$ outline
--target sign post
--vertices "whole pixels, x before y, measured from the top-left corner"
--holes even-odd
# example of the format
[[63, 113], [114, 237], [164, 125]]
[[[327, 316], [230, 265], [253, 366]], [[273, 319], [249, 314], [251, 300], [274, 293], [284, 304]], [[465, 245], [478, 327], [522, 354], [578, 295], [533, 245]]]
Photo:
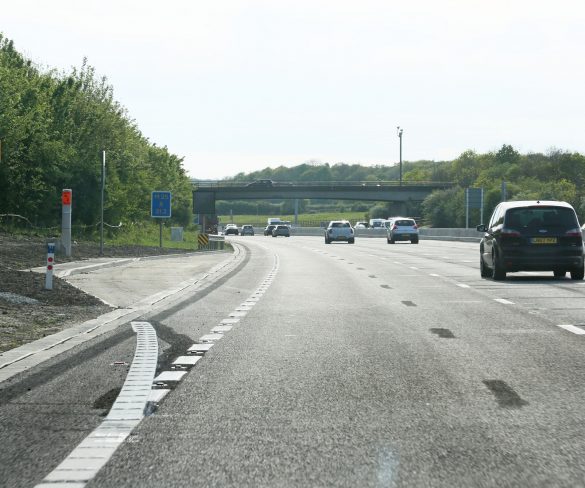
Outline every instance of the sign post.
[[104, 192], [105, 186], [106, 154], [105, 149], [102, 153], [102, 160], [101, 183], [101, 209], [100, 232], [100, 250], [99, 252], [100, 256], [103, 256], [103, 249], [104, 239], [103, 235], [104, 225]]
[[171, 207], [172, 195], [170, 191], [151, 191], [151, 217], [159, 219], [159, 247], [162, 247], [162, 219], [171, 217]]
[[469, 209], [480, 209], [480, 219], [483, 224], [483, 188], [466, 188], [465, 194], [466, 198], [466, 228], [470, 227], [469, 226]]
[[61, 243], [67, 257], [71, 257], [71, 223], [72, 191], [71, 189], [62, 189], [62, 226]]
[[47, 257], [46, 272], [45, 289], [52, 290], [53, 286], [53, 273], [54, 263], [55, 247], [55, 243], [47, 243]]

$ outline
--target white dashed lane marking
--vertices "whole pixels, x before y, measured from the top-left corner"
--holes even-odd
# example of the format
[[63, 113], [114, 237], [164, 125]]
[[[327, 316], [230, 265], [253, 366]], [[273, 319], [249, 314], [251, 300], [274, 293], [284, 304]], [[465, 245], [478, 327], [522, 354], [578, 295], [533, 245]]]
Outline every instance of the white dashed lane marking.
[[[236, 307], [234, 311], [230, 312], [227, 317], [221, 320], [219, 324], [213, 327], [209, 333], [203, 335], [198, 339], [197, 343], [192, 345], [186, 352], [187, 355], [178, 357], [172, 364], [173, 371], [163, 371], [154, 381], [156, 386], [164, 385], [165, 382], [179, 382], [188, 371], [177, 371], [177, 367], [185, 369], [193, 367], [201, 358], [216, 342], [224, 338], [227, 333], [232, 330], [234, 326], [240, 322], [257, 303], [270, 286], [278, 270], [279, 265], [278, 256], [275, 254], [273, 267], [267, 276], [253, 293], [242, 303]], [[161, 396], [156, 403], [163, 399]]]
[[574, 325], [562, 324], [561, 324], [557, 326], [578, 335], [585, 335], [585, 330], [581, 328]]
[[502, 304], [509, 305], [513, 305], [516, 303], [511, 301], [510, 301], [506, 299], [500, 298], [495, 298], [494, 301], [495, 301]]

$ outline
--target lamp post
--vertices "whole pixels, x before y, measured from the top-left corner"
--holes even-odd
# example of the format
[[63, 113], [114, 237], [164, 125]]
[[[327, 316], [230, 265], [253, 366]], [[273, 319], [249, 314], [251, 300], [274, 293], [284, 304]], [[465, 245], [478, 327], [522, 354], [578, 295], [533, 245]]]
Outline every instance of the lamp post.
[[399, 184], [402, 185], [403, 174], [402, 167], [402, 138], [403, 130], [399, 125], [397, 128], [397, 134], [399, 138], [400, 142], [399, 146], [400, 148], [400, 154], [399, 173]]

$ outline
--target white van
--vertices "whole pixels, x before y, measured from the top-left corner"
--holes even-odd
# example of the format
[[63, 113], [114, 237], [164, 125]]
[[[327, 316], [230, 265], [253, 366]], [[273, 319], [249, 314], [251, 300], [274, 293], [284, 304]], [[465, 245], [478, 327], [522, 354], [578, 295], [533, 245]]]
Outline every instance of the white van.
[[370, 228], [380, 230], [386, 230], [385, 224], [386, 220], [386, 219], [379, 218], [369, 219], [369, 224]]

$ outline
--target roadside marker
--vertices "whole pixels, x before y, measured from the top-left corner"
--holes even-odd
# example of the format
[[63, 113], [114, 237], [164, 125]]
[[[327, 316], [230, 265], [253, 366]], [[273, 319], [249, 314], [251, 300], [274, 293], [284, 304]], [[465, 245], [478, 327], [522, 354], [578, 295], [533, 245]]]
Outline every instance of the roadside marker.
[[47, 243], [47, 263], [46, 270], [45, 289], [52, 290], [53, 286], [53, 273], [54, 263], [55, 247], [55, 243]]

